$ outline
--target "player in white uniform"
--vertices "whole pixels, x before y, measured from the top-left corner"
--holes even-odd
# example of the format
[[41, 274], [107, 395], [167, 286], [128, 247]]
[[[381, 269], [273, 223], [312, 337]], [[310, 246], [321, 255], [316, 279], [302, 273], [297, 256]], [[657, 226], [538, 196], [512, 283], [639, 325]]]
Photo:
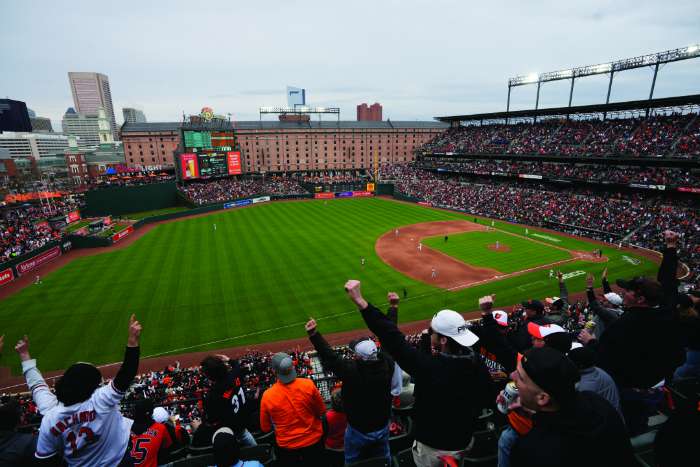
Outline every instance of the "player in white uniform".
[[35, 456], [39, 459], [48, 459], [61, 454], [68, 466], [117, 466], [126, 455], [130, 434], [131, 420], [122, 416], [119, 404], [138, 370], [140, 325], [133, 314], [130, 319], [128, 341], [123, 363], [114, 380], [101, 387], [102, 375], [96, 367], [87, 363], [78, 363], [71, 366], [57, 382], [55, 395], [50, 391], [29, 352], [29, 343], [26, 335], [15, 347], [22, 361], [23, 372], [35, 403], [43, 417], [40, 428]]

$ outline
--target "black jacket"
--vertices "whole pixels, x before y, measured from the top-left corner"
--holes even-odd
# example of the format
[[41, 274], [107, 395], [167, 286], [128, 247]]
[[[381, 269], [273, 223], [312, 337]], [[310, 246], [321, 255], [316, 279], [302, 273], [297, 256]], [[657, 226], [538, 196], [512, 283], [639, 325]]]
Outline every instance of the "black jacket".
[[591, 392], [584, 391], [577, 394], [576, 400], [571, 408], [557, 412], [539, 412], [533, 416], [533, 427], [526, 435], [519, 437], [512, 449], [510, 460], [512, 467], [562, 467], [588, 467], [592, 465], [599, 467], [617, 467], [636, 466], [630, 441], [619, 413], [606, 401], [599, 396]]
[[345, 359], [334, 352], [320, 333], [316, 332], [310, 339], [320, 358], [324, 369], [332, 371], [342, 380], [342, 392], [343, 408], [350, 426], [363, 433], [369, 433], [385, 428], [388, 424], [391, 412], [392, 397], [390, 392], [394, 366], [393, 360], [383, 352], [378, 352], [378, 361], [369, 361]]
[[4, 431], [0, 433], [0, 467], [28, 466], [36, 464], [34, 454], [36, 449], [37, 437], [26, 433], [19, 433], [12, 431]]
[[496, 393], [487, 369], [480, 360], [476, 352], [468, 356], [460, 356], [441, 354], [435, 356], [418, 350], [406, 343], [404, 336], [392, 321], [384, 315], [371, 304], [361, 312], [369, 329], [380, 339], [383, 349], [387, 351], [401, 368], [412, 376], [415, 382], [414, 394], [415, 398], [414, 413], [417, 440], [435, 449], [448, 450], [460, 450], [466, 448], [472, 437], [475, 419], [484, 407], [491, 407], [494, 403]]
[[206, 415], [207, 421], [215, 426], [225, 426], [230, 428], [236, 432], [240, 432], [246, 428], [246, 424], [250, 417], [250, 404], [243, 388], [240, 366], [236, 360], [231, 360], [229, 364], [231, 368], [224, 380], [216, 382], [212, 387], [204, 402], [204, 410]]
[[628, 307], [622, 316], [611, 324], [601, 336], [596, 348], [597, 356], [597, 366], [606, 371], [615, 381], [620, 388], [649, 388], [665, 378], [673, 374], [674, 369], [683, 363], [684, 357], [679, 330], [671, 312], [661, 307]]

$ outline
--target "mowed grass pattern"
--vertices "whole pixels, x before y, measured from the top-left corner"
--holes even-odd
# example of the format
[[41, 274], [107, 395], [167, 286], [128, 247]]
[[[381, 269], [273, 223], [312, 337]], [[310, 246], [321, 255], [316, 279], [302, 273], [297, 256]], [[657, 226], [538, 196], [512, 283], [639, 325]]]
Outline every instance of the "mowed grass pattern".
[[[445, 243], [444, 236], [427, 238], [423, 243], [428, 246], [471, 265], [492, 268], [503, 273], [511, 273], [572, 258], [568, 252], [523, 238], [497, 231], [475, 231], [454, 235], [450, 235]], [[488, 249], [489, 245], [494, 245], [498, 241], [503, 246], [507, 246], [511, 251], [495, 251]]]
[[[347, 299], [342, 286], [348, 278], [361, 279], [364, 295], [378, 306], [385, 306], [387, 291], [407, 289], [409, 297], [401, 302], [400, 319], [404, 322], [430, 318], [438, 309], [475, 310], [477, 297], [496, 291], [501, 307], [518, 302], [525, 298], [552, 295], [557, 283], [544, 281], [545, 274], [540, 271], [452, 293], [412, 280], [382, 262], [373, 250], [377, 237], [397, 227], [428, 221], [465, 219], [465, 215], [380, 199], [348, 199], [327, 201], [279, 202], [217, 213], [160, 225], [126, 248], [79, 259], [43, 277], [43, 284], [28, 287], [0, 303], [0, 332], [5, 334], [6, 350], [0, 358], [0, 363], [18, 373], [20, 368], [11, 346], [24, 332], [30, 335], [32, 351], [42, 370], [59, 369], [78, 360], [102, 363], [121, 361], [129, 313], [135, 313], [143, 325], [142, 356], [212, 349], [305, 336], [303, 325], [310, 316], [317, 318], [321, 332], [332, 332], [365, 327], [360, 315]], [[644, 259], [635, 267], [622, 260], [613, 248], [604, 250], [611, 255], [610, 278], [655, 272], [657, 266]], [[562, 271], [586, 270], [599, 274], [605, 265], [571, 262]], [[584, 290], [583, 276], [569, 281], [571, 290]], [[360, 267], [360, 257], [368, 259], [365, 268]]]

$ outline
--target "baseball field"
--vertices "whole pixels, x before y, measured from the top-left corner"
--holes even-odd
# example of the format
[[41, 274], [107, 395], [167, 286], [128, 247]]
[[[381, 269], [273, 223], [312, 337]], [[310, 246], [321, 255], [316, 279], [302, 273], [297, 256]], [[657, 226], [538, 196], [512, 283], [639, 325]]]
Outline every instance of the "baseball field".
[[[505, 307], [527, 299], [558, 295], [557, 281], [548, 275], [551, 268], [564, 272], [570, 291], [584, 291], [585, 272], [593, 272], [597, 278], [607, 265], [611, 279], [641, 274], [654, 275], [658, 266], [646, 258], [605, 246], [600, 260], [589, 254], [600, 245], [531, 228], [525, 236], [525, 227], [482, 219], [474, 225], [474, 217], [385, 199], [370, 198], [322, 201], [276, 202], [158, 225], [128, 247], [77, 259], [41, 278], [43, 283], [28, 287], [0, 302], [0, 334], [5, 334], [6, 347], [0, 359], [0, 366], [10, 366], [15, 374], [20, 368], [11, 346], [24, 332], [30, 335], [32, 351], [43, 370], [60, 369], [77, 360], [99, 363], [117, 362], [122, 356], [128, 314], [135, 313], [143, 325], [142, 356], [157, 356], [288, 339], [304, 335], [303, 323], [310, 317], [316, 318], [323, 333], [364, 327], [363, 320], [344, 295], [343, 284], [349, 278], [361, 279], [364, 295], [374, 304], [385, 306], [388, 290], [407, 295], [400, 307], [401, 322], [427, 319], [444, 307], [466, 312], [477, 308], [477, 297], [495, 292], [497, 305]], [[450, 264], [477, 271], [484, 278], [450, 287], [446, 278], [451, 273]], [[380, 238], [391, 248], [391, 241], [402, 242], [403, 249], [395, 248], [391, 262], [377, 245]], [[451, 226], [447, 241], [441, 226]], [[419, 232], [432, 232], [431, 238], [421, 238]]]

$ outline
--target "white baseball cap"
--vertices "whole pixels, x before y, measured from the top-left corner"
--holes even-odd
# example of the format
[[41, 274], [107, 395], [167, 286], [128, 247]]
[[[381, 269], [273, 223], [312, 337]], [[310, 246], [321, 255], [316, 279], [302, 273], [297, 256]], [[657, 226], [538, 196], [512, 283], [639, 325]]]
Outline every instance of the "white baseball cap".
[[623, 301], [622, 297], [618, 294], [614, 292], [610, 292], [605, 294], [604, 295], [605, 299], [612, 304], [616, 306], [618, 306], [622, 305]]
[[462, 346], [467, 347], [474, 345], [479, 339], [476, 335], [469, 330], [466, 322], [462, 315], [452, 310], [442, 310], [433, 316], [431, 323], [431, 329], [436, 332], [442, 335], [453, 339]]
[[533, 322], [529, 322], [527, 328], [530, 335], [534, 337], [539, 339], [543, 339], [548, 336], [557, 333], [567, 333], [561, 326], [555, 324], [551, 324], [539, 325]]
[[170, 415], [166, 409], [162, 407], [155, 407], [153, 411], [152, 417], [155, 422], [162, 423], [166, 422], [169, 418]]
[[497, 324], [501, 326], [506, 327], [508, 326], [508, 315], [505, 311], [501, 310], [497, 310], [492, 312], [493, 317]]

